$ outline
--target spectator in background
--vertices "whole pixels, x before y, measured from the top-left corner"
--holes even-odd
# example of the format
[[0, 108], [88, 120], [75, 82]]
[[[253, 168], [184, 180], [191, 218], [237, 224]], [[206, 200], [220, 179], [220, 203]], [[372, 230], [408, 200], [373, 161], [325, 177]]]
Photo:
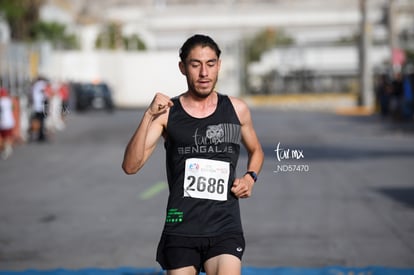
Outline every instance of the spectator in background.
[[45, 123], [48, 134], [49, 137], [55, 133], [64, 129], [65, 127], [62, 117], [62, 99], [60, 91], [60, 87], [59, 83], [55, 82], [51, 82], [45, 89], [47, 97], [47, 104], [46, 108], [47, 116], [45, 120]]
[[393, 120], [397, 121], [401, 120], [402, 116], [402, 108], [403, 86], [403, 74], [400, 72], [396, 72], [392, 80], [392, 93], [391, 95], [389, 109], [390, 107], [390, 113]]
[[377, 77], [376, 81], [376, 91], [381, 114], [382, 117], [385, 118], [389, 115], [389, 111], [390, 99], [392, 91], [392, 87], [387, 75], [386, 74], [382, 74]]
[[389, 118], [394, 122], [414, 122], [414, 63], [406, 63], [401, 70], [396, 71], [389, 74], [378, 74], [375, 78], [375, 91], [380, 109], [380, 113], [383, 118]]
[[15, 125], [15, 121], [13, 113], [13, 102], [6, 89], [4, 88], [0, 88], [0, 140], [1, 156], [4, 160], [8, 158], [12, 155], [13, 149], [13, 130]]
[[68, 114], [69, 110], [69, 106], [70, 92], [69, 85], [65, 82], [61, 82], [59, 88], [59, 93], [62, 100], [62, 120]]
[[405, 72], [403, 78], [403, 93], [402, 108], [402, 112], [404, 120], [413, 120], [414, 108], [413, 110], [414, 104], [414, 87], [413, 83], [414, 77], [414, 69], [412, 65], [410, 64], [405, 68]]
[[39, 76], [32, 86], [31, 95], [32, 113], [31, 122], [29, 136], [29, 140], [35, 139], [40, 142], [46, 141], [45, 128], [45, 124], [46, 110], [45, 106], [47, 105], [47, 99], [46, 95], [45, 90], [47, 86], [47, 82], [45, 78]]

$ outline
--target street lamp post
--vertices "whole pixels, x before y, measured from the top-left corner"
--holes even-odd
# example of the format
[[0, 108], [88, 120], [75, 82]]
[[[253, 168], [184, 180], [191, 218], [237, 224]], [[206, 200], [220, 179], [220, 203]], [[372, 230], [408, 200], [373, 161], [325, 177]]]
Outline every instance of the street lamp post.
[[359, 105], [366, 108], [371, 109], [373, 108], [375, 103], [373, 88], [373, 81], [372, 66], [370, 58], [370, 50], [372, 42], [372, 26], [368, 19], [367, 10], [367, 0], [359, 0], [361, 17], [360, 26], [360, 31], [359, 54], [359, 74], [360, 82], [360, 100]]

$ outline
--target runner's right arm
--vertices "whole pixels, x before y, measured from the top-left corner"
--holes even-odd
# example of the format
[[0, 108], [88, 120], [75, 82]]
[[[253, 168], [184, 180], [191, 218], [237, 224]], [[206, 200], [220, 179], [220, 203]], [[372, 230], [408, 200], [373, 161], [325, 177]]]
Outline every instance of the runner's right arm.
[[138, 127], [131, 138], [125, 150], [122, 168], [126, 174], [135, 174], [140, 170], [154, 150], [159, 138], [162, 134], [167, 122], [168, 116], [168, 110], [173, 104], [169, 97], [158, 92], [154, 97], [150, 105], [144, 114]]

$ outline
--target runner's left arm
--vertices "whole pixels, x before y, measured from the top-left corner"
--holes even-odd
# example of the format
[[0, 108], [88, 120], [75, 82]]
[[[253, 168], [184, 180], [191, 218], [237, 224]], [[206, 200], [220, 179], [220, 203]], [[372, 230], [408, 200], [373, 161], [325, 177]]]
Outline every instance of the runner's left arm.
[[[264, 158], [264, 154], [260, 143], [255, 131], [250, 111], [246, 103], [239, 99], [235, 98], [231, 98], [233, 104], [237, 113], [241, 124], [241, 128], [242, 142], [246, 149], [248, 154], [247, 171], [253, 171], [258, 175], [260, 172], [263, 164]], [[232, 191], [237, 197], [241, 198], [245, 198], [250, 197], [252, 193], [252, 189], [254, 185], [254, 180], [249, 174], [245, 174], [240, 178], [235, 179], [233, 184]]]

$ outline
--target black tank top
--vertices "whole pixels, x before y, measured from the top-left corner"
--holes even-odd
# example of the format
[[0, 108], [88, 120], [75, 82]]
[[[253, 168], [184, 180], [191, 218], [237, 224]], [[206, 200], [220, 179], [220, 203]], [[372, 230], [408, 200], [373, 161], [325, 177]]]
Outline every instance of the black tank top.
[[164, 233], [173, 235], [196, 236], [215, 236], [225, 233], [242, 233], [242, 227], [238, 200], [230, 190], [235, 177], [235, 171], [240, 151], [240, 144], [241, 136], [239, 119], [228, 96], [218, 94], [218, 103], [214, 113], [204, 118], [196, 118], [189, 115], [183, 108], [178, 97], [172, 99], [174, 106], [170, 108], [166, 131], [166, 137], [165, 142], [167, 175], [170, 194], [169, 195], [164, 229]]

